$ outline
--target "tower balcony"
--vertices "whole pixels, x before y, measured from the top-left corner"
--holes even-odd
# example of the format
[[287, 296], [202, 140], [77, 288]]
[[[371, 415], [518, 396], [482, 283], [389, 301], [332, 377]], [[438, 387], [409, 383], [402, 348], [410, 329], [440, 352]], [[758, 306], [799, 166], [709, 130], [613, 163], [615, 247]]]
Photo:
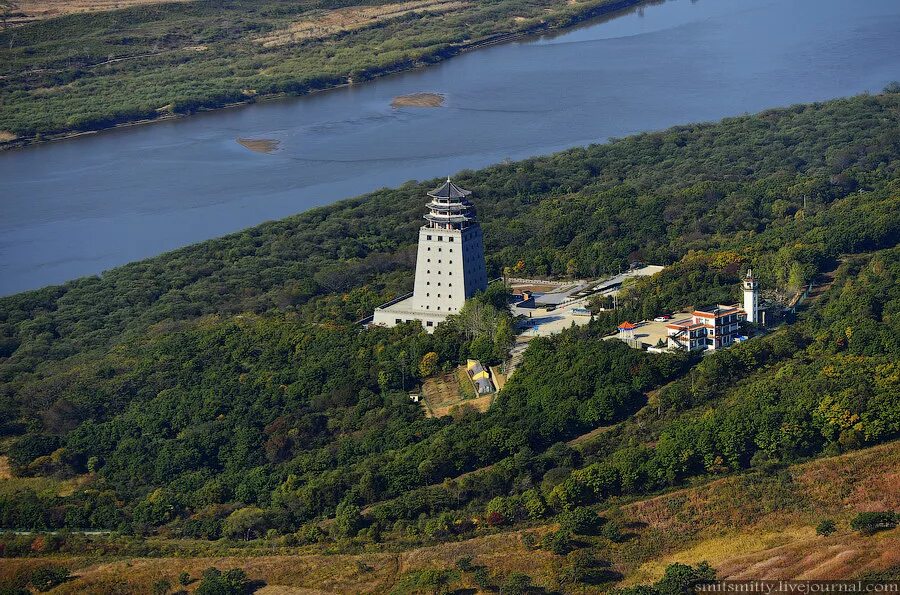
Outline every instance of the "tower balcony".
[[460, 212], [472, 209], [474, 207], [467, 201], [459, 202], [441, 203], [433, 201], [426, 205], [431, 211], [440, 212]]
[[471, 218], [464, 214], [438, 213], [428, 213], [423, 216], [428, 222], [439, 224], [461, 224], [473, 221]]

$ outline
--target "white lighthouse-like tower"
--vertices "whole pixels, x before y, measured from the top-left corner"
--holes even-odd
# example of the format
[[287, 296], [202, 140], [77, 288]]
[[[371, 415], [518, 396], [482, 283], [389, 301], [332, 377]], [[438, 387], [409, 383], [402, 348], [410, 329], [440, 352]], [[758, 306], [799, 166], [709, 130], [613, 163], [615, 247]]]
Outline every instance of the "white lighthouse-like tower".
[[417, 319], [429, 331], [449, 315], [458, 313], [466, 299], [487, 288], [487, 277], [484, 258], [482, 232], [476, 218], [475, 209], [468, 199], [471, 192], [456, 185], [448, 178], [444, 184], [429, 193], [428, 213], [424, 215], [426, 222], [420, 229], [419, 236], [414, 291], [412, 295], [380, 307], [375, 311], [373, 323], [389, 326]]
[[747, 322], [755, 323], [759, 323], [759, 285], [752, 273], [752, 269], [748, 269], [746, 276], [742, 283], [743, 295], [743, 308], [746, 313], [746, 318]]

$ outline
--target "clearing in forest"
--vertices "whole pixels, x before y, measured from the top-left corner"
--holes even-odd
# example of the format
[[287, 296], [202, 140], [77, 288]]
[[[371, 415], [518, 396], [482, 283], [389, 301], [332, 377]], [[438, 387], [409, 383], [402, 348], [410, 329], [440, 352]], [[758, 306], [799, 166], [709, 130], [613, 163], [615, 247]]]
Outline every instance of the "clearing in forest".
[[276, 47], [312, 39], [322, 39], [337, 34], [373, 26], [383, 21], [419, 11], [426, 11], [433, 14], [441, 14], [467, 7], [469, 3], [460, 1], [428, 0], [414, 0], [407, 2], [394, 3], [377, 6], [365, 6], [342, 8], [322, 12], [293, 23], [288, 27], [255, 39], [265, 47]]
[[422, 388], [423, 404], [428, 417], [441, 417], [451, 415], [453, 407], [470, 406], [481, 412], [486, 411], [492, 403], [496, 393], [476, 397], [471, 381], [467, 376], [464, 367], [460, 367], [456, 371], [429, 378], [424, 381]]

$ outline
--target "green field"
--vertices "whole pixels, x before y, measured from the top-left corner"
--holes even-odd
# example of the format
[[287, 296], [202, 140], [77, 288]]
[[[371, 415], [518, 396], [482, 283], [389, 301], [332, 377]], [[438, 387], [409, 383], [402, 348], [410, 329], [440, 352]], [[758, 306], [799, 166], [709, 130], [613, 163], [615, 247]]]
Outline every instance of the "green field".
[[498, 0], [483, 2], [424, 0], [402, 3], [325, 0], [196, 0], [184, 3], [151, 4], [112, 11], [64, 16], [0, 31], [0, 130], [9, 145], [62, 134], [101, 129], [119, 124], [188, 113], [283, 94], [298, 95], [440, 61], [459, 52], [508, 35], [565, 26], [616, 8], [635, 4], [640, 0]]

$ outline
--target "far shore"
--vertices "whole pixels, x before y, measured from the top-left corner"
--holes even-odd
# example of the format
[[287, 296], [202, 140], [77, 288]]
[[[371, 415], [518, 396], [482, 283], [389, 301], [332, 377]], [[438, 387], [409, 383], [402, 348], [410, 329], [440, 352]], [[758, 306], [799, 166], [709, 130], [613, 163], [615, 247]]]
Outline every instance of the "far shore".
[[[482, 38], [468, 41], [448, 48], [439, 55], [430, 56], [429, 62], [415, 62], [411, 64], [406, 61], [388, 66], [376, 73], [372, 73], [371, 78], [377, 78], [402, 72], [426, 67], [463, 53], [517, 40], [539, 34], [570, 29], [587, 21], [601, 17], [639, 5], [648, 0], [621, 0], [612, 4], [591, 8], [578, 15], [573, 16], [564, 24], [555, 24], [544, 22], [512, 32], [500, 33]], [[5, 138], [15, 137], [13, 141], [0, 139], [0, 151], [11, 150], [53, 141], [70, 139], [106, 131], [183, 118], [198, 113], [214, 111], [242, 106], [262, 101], [267, 101], [306, 96], [356, 84], [349, 77], [346, 82], [319, 89], [313, 89], [298, 94], [278, 93], [248, 96], [247, 99], [214, 107], [200, 108], [194, 112], [180, 113], [162, 113], [156, 117], [121, 122], [107, 127], [80, 131], [72, 130], [27, 137], [17, 137], [10, 132]]]

